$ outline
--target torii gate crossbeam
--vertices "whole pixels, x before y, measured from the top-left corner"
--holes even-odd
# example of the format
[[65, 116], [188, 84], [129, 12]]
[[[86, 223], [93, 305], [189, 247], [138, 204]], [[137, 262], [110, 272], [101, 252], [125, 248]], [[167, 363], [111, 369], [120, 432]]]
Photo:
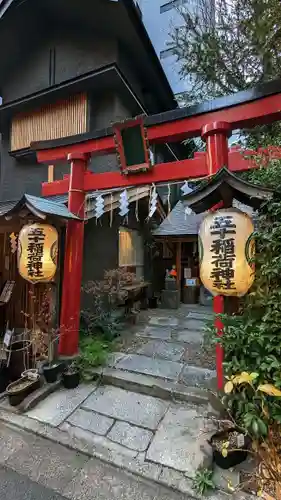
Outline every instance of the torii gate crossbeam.
[[[244, 159], [238, 150], [228, 150], [228, 136], [237, 128], [250, 128], [260, 124], [270, 123], [281, 119], [281, 80], [277, 80], [246, 91], [188, 108], [177, 109], [145, 118], [149, 143], [161, 143], [179, 141], [189, 137], [202, 136], [207, 144], [206, 153], [198, 154], [192, 159], [155, 165], [151, 171], [124, 176], [121, 172], [110, 172], [97, 174], [86, 171], [89, 156], [115, 153], [115, 145], [112, 128], [60, 139], [30, 145], [36, 151], [38, 163], [50, 163], [67, 160], [71, 163], [70, 175], [61, 180], [42, 184], [42, 194], [46, 196], [68, 193], [68, 209], [83, 218], [85, 195], [87, 191], [177, 180], [202, 177], [215, 174], [223, 165], [234, 171], [247, 169], [255, 166], [253, 161]], [[83, 259], [84, 223], [69, 220], [67, 230], [60, 325], [61, 332], [59, 349], [61, 354], [72, 355], [77, 352], [78, 346], [80, 314], [80, 295]], [[219, 390], [223, 385], [223, 373], [222, 369], [223, 351], [217, 344], [217, 369]], [[214, 313], [223, 313], [223, 297], [214, 297]], [[218, 320], [216, 324], [219, 334], [222, 334], [222, 325]], [[275, 156], [280, 157], [280, 151], [275, 151]]]

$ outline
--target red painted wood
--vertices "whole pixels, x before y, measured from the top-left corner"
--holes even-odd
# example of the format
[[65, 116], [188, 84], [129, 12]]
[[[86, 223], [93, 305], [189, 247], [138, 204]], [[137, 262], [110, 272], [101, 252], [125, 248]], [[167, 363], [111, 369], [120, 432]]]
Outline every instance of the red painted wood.
[[[270, 96], [248, 103], [217, 111], [203, 114], [148, 127], [148, 139], [150, 143], [163, 143], [167, 142], [180, 141], [188, 137], [193, 137], [200, 136], [202, 128], [207, 124], [219, 121], [229, 122], [232, 130], [237, 128], [252, 127], [262, 123], [269, 123], [281, 119], [281, 110], [280, 106], [281, 98], [280, 94]], [[69, 153], [76, 153], [107, 154], [115, 152], [114, 136], [109, 136], [77, 143], [71, 145], [45, 150], [37, 151], [37, 158], [39, 163], [49, 163], [66, 159]], [[75, 142], [75, 135], [73, 139]]]
[[[82, 153], [96, 155], [115, 153], [115, 144], [113, 136], [109, 136], [96, 139], [92, 139], [88, 141], [76, 143], [67, 146], [63, 146], [55, 148], [36, 151], [38, 163], [47, 163], [66, 160], [69, 154], [74, 153]], [[75, 142], [75, 135], [74, 140]]]
[[[108, 189], [118, 187], [127, 187], [133, 185], [140, 185], [148, 183], [166, 182], [201, 177], [208, 175], [208, 170], [206, 160], [206, 153], [196, 153], [193, 159], [184, 160], [155, 165], [149, 172], [139, 174], [124, 176], [117, 172], [109, 172], [96, 174], [89, 172], [85, 172], [84, 185], [85, 191], [90, 191], [98, 189]], [[243, 171], [252, 168], [256, 168], [256, 164], [252, 158], [245, 158], [241, 152], [236, 150], [230, 151], [229, 156], [229, 169], [232, 171]], [[64, 175], [64, 179], [48, 183], [42, 183], [42, 196], [53, 196], [68, 193], [69, 181], [69, 175]]]
[[[229, 154], [228, 149], [228, 136], [231, 130], [228, 123], [219, 122], [215, 122], [203, 128], [202, 133], [203, 138], [206, 140], [207, 148], [207, 158], [208, 168], [211, 174], [214, 174], [223, 167], [228, 167]], [[216, 358], [217, 384], [218, 390], [222, 390], [224, 385], [223, 360], [223, 349], [221, 345], [217, 343], [216, 348]], [[224, 311], [224, 296], [215, 296], [213, 302], [213, 309], [215, 314], [222, 314]], [[223, 336], [223, 322], [219, 319], [215, 319], [215, 325], [218, 336]], [[217, 210], [218, 208], [222, 208], [224, 202], [220, 202], [210, 210]]]
[[[147, 172], [129, 175], [122, 175], [119, 171], [113, 172], [108, 172], [96, 174], [89, 172], [86, 173], [84, 179], [84, 187], [85, 191], [101, 189], [110, 189], [116, 187], [121, 187], [135, 186], [152, 183], [167, 182], [175, 180], [184, 180], [188, 178], [195, 178], [207, 175], [206, 156], [196, 158], [160, 164], [154, 166], [151, 170]], [[67, 193], [69, 180], [64, 178], [62, 181], [57, 181], [50, 183], [42, 183], [42, 196], [49, 196]]]
[[218, 121], [224, 121], [229, 123], [232, 130], [245, 127], [254, 127], [258, 124], [266, 123], [270, 123], [281, 119], [281, 108], [280, 106], [281, 98], [280, 94], [271, 96], [248, 103], [235, 106], [225, 109], [175, 121], [149, 127], [148, 130], [148, 138], [150, 142], [166, 142], [179, 141], [189, 137], [193, 137], [200, 136], [202, 128], [207, 124]]
[[[72, 356], [78, 352], [79, 333], [80, 321], [80, 302], [83, 259], [84, 231], [84, 221], [69, 220], [67, 224], [64, 265], [62, 295], [60, 325], [59, 352], [61, 355]], [[84, 177], [87, 165], [87, 156], [79, 154], [71, 154], [68, 159], [71, 163], [71, 170], [69, 182], [69, 188], [68, 207], [71, 212], [81, 217], [84, 217], [84, 204], [85, 200], [84, 183]]]

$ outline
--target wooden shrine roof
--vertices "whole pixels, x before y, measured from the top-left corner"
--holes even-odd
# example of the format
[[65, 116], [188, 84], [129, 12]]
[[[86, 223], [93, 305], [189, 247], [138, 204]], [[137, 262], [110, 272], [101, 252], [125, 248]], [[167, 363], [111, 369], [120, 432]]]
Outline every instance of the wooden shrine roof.
[[21, 199], [12, 201], [5, 201], [0, 203], [0, 217], [10, 217], [18, 213], [25, 208], [34, 215], [40, 218], [45, 218], [46, 215], [56, 217], [63, 219], [73, 219], [80, 220], [80, 218], [70, 212], [64, 204], [51, 200], [38, 197], [32, 195], [24, 194]]
[[263, 202], [272, 198], [274, 194], [273, 190], [247, 182], [231, 172], [226, 168], [222, 168], [219, 172], [209, 179], [207, 183], [196, 189], [184, 197], [185, 204], [198, 214], [203, 212], [209, 209], [223, 200], [226, 207], [234, 199], [257, 210]]

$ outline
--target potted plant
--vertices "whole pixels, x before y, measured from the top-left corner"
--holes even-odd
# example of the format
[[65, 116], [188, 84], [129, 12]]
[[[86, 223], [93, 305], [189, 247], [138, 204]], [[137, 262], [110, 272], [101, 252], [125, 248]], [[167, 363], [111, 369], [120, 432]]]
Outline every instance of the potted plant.
[[48, 359], [47, 363], [44, 363], [43, 368], [43, 374], [47, 383], [52, 383], [56, 382], [63, 369], [63, 363], [55, 360], [54, 349], [55, 343], [57, 339], [56, 331], [52, 330], [48, 332]]
[[63, 368], [63, 363], [59, 362], [55, 360], [55, 345], [57, 341], [58, 337], [58, 330], [51, 327], [52, 317], [51, 303], [50, 296], [50, 291], [46, 291], [44, 295], [39, 314], [38, 313], [37, 324], [43, 333], [47, 336], [48, 340], [48, 358], [47, 362], [43, 366], [43, 374], [45, 378], [47, 383], [54, 383], [57, 379]]
[[216, 433], [211, 437], [210, 442], [211, 447], [212, 445], [214, 462], [222, 469], [228, 469], [233, 467], [241, 463], [246, 460], [248, 453], [248, 449], [252, 440], [242, 431], [236, 427], [232, 427], [232, 428]]
[[64, 387], [68, 389], [72, 389], [76, 388], [79, 384], [80, 380], [80, 372], [76, 362], [72, 362], [72, 363], [68, 365], [62, 374], [62, 382]]
[[9, 384], [6, 390], [8, 396], [9, 402], [11, 406], [16, 406], [20, 404], [27, 396], [35, 390], [40, 387], [40, 378], [38, 374], [36, 378], [30, 378], [26, 375], [18, 380]]

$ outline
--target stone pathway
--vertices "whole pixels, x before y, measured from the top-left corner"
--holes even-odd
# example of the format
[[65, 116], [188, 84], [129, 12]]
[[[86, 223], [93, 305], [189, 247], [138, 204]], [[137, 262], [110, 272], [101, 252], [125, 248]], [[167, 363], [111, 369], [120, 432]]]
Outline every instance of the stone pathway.
[[[156, 310], [149, 310], [147, 319], [140, 325], [135, 327], [133, 332], [125, 342], [121, 339], [118, 352], [112, 354], [106, 368], [97, 370], [97, 374], [102, 374], [104, 381], [126, 389], [130, 387], [130, 380], [134, 385], [134, 389], [140, 392], [163, 397], [163, 388], [166, 388], [167, 397], [172, 394], [182, 400], [181, 393], [187, 394], [187, 388], [195, 389], [196, 394], [200, 393], [198, 389], [205, 389], [214, 385], [216, 376], [215, 367], [214, 350], [207, 350], [204, 346], [203, 340], [206, 321], [212, 319], [212, 313], [210, 309], [200, 306], [192, 306], [182, 305], [178, 311]], [[159, 394], [154, 388], [160, 387]], [[147, 388], [152, 385], [151, 392]], [[185, 396], [183, 400], [189, 400]], [[205, 393], [201, 390], [201, 395]]]
[[[123, 468], [136, 474], [164, 484], [196, 498], [192, 485], [192, 480], [198, 468], [210, 467], [212, 463], [212, 450], [207, 441], [216, 429], [215, 421], [208, 416], [206, 388], [215, 376], [215, 371], [189, 364], [190, 348], [197, 352], [202, 348], [204, 320], [212, 317], [203, 307], [184, 307], [179, 310], [177, 316], [165, 311], [151, 311], [147, 323], [135, 328], [135, 334], [124, 344], [120, 343], [120, 352], [112, 353], [106, 367], [97, 370], [97, 374], [101, 376], [96, 382], [88, 385], [80, 385], [77, 389], [68, 391], [61, 389], [51, 394], [34, 408], [23, 415], [13, 413], [5, 400], [0, 404], [0, 419]], [[216, 492], [211, 499], [224, 500], [224, 494]]]

